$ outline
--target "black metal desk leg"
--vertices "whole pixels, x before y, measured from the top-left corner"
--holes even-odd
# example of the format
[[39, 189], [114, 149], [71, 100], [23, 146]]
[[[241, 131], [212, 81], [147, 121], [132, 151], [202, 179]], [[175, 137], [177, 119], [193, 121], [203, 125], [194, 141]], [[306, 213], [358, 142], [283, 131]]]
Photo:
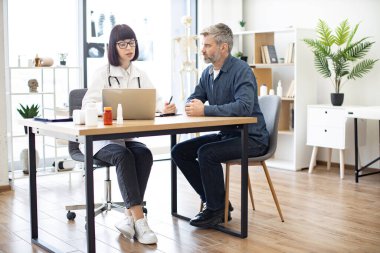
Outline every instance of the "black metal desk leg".
[[53, 246], [55, 245], [50, 245], [42, 240], [38, 238], [38, 215], [37, 194], [37, 190], [36, 167], [36, 159], [35, 136], [32, 127], [28, 127], [29, 151], [29, 177], [30, 199], [30, 205], [31, 227], [31, 242], [37, 245], [48, 252], [58, 252], [60, 251]]
[[94, 217], [95, 219], [94, 208], [94, 198], [93, 175], [93, 141], [91, 136], [87, 136], [85, 139], [85, 165], [86, 187], [86, 214], [87, 222], [86, 220], [87, 226], [87, 252], [96, 253], [95, 232], [95, 224]]
[[[171, 211], [172, 215], [177, 214], [177, 169], [176, 165], [172, 159], [171, 162]], [[176, 135], [174, 134], [175, 135], [171, 135], [171, 145], [170, 143], [171, 148], [171, 150], [176, 143]]]
[[248, 147], [248, 126], [244, 125], [242, 130], [241, 131], [242, 148], [241, 171], [241, 233], [240, 237], [242, 238], [246, 238], [247, 236], [248, 218], [248, 151], [247, 153]]
[[358, 148], [358, 133], [357, 118], [354, 118], [354, 130], [355, 148], [355, 182], [358, 183], [359, 177], [359, 172], [358, 155], [359, 157]]
[[30, 196], [30, 204], [31, 226], [31, 239], [38, 239], [38, 218], [37, 197], [36, 174], [36, 161], [35, 138], [35, 134], [31, 131], [33, 130], [30, 126], [28, 130], [29, 136], [28, 134], [29, 140], [29, 174]]

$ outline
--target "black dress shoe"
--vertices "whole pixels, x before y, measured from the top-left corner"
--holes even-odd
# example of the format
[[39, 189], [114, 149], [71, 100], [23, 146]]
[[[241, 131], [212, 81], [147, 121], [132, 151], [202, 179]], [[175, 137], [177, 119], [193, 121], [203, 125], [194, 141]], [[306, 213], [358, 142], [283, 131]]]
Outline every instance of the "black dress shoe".
[[[228, 217], [228, 221], [231, 221], [232, 220], [231, 213], [234, 209], [230, 201], [229, 203], [229, 208]], [[193, 219], [197, 217], [202, 214], [203, 211], [207, 209], [207, 207], [206, 203], [203, 202], [202, 205], [202, 209]], [[224, 221], [224, 214], [223, 216], [223, 223]]]
[[190, 225], [192, 225], [198, 227], [206, 228], [211, 227], [223, 222], [224, 213], [224, 209], [221, 209], [214, 211], [211, 210], [206, 208], [206, 209], [199, 213], [192, 219], [190, 221]]
[[[230, 201], [229, 203], [229, 208], [228, 217], [228, 221], [231, 221], [232, 220], [231, 213], [234, 209]], [[223, 218], [223, 223], [224, 221], [224, 216]]]

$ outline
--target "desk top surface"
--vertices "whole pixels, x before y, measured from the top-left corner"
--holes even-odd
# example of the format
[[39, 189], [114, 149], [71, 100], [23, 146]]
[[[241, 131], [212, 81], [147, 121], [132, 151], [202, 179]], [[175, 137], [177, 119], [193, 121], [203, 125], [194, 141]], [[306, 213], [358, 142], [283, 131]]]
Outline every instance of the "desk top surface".
[[352, 118], [369, 119], [380, 120], [380, 106], [358, 106], [354, 105], [342, 106], [333, 106], [329, 104], [317, 104], [313, 105], [308, 105], [308, 108], [325, 108], [343, 111], [346, 115], [347, 118]]
[[115, 120], [112, 125], [106, 126], [103, 123], [102, 118], [99, 118], [97, 126], [76, 125], [72, 122], [46, 122], [36, 121], [32, 119], [23, 119], [19, 121], [19, 124], [39, 129], [75, 136], [100, 135], [105, 134], [126, 133], [143, 132], [163, 130], [182, 129], [197, 127], [204, 127], [221, 126], [257, 123], [257, 118], [253, 117], [190, 117], [182, 115], [177, 116], [165, 117], [157, 117], [153, 120], [124, 120], [123, 125], [117, 125]]
[[351, 118], [355, 118], [368, 119], [380, 120], [380, 106], [357, 106], [351, 107], [349, 106], [346, 108], [347, 112], [347, 117]]

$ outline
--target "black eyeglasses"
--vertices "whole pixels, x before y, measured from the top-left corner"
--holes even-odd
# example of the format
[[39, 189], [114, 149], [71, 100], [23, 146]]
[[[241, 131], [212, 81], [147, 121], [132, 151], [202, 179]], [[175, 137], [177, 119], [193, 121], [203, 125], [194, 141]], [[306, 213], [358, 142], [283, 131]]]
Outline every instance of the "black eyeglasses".
[[127, 48], [128, 44], [131, 47], [135, 47], [137, 42], [136, 40], [131, 40], [127, 41], [122, 41], [115, 43], [120, 47], [118, 48], [123, 49]]

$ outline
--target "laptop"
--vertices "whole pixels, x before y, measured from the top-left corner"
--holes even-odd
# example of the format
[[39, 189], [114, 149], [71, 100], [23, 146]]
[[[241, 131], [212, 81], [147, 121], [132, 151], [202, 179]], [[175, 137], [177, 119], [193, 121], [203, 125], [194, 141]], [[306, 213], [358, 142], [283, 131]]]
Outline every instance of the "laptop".
[[102, 90], [102, 99], [104, 107], [112, 107], [112, 117], [114, 121], [117, 116], [117, 107], [119, 103], [122, 105], [123, 117], [124, 120], [149, 120], [154, 119], [155, 115], [156, 107], [156, 89], [148, 88], [108, 88]]

